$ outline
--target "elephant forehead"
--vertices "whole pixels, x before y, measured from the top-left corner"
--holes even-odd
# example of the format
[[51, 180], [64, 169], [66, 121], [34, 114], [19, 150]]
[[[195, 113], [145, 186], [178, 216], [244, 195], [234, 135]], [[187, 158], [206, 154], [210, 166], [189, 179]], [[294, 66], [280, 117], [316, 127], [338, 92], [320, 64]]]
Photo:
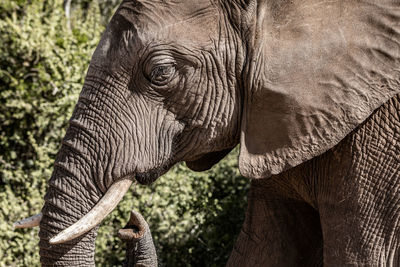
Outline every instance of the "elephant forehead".
[[133, 5], [131, 2], [123, 3], [117, 13], [133, 24], [136, 28], [139, 39], [144, 43], [160, 42], [186, 44], [190, 44], [202, 47], [212, 44], [212, 40], [218, 37], [218, 10], [208, 1], [190, 1], [151, 1], [141, 1]]

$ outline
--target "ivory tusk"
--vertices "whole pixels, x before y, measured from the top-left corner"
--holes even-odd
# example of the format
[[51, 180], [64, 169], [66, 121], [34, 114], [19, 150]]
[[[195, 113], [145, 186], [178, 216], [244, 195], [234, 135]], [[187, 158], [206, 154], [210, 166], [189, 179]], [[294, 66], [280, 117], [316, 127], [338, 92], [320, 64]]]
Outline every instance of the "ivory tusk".
[[123, 197], [128, 190], [132, 183], [132, 180], [126, 179], [122, 179], [112, 184], [105, 194], [95, 206], [84, 216], [75, 223], [64, 230], [58, 234], [54, 237], [49, 240], [50, 244], [58, 244], [66, 242], [78, 237], [94, 228], [96, 225], [100, 224], [105, 217], [116, 207]]
[[32, 228], [38, 226], [42, 218], [42, 213], [40, 213], [38, 214], [25, 219], [21, 220], [18, 221], [13, 224], [13, 226], [15, 229], [22, 228]]

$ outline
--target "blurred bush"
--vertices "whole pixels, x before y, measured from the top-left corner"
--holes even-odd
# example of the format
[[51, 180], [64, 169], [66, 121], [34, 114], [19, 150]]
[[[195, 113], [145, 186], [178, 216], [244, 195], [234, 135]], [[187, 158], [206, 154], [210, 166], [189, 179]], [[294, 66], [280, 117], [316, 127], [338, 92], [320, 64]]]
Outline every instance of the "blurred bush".
[[[51, 175], [52, 165], [73, 108], [78, 97], [89, 62], [105, 24], [119, 3], [115, 0], [100, 1], [86, 0], [72, 1], [50, 0], [20, 0], [16, 1], [0, 0], [0, 227], [0, 266], [39, 266], [38, 229], [12, 230], [12, 221], [40, 212], [47, 181]], [[178, 165], [150, 186], [136, 186], [132, 193], [128, 193], [118, 207], [103, 223], [96, 241], [96, 262], [98, 266], [120, 266], [124, 256], [124, 245], [117, 237], [116, 233], [127, 222], [131, 208], [141, 212], [149, 222], [162, 266], [220, 266], [225, 264], [244, 218], [248, 181], [240, 176], [237, 169], [237, 151], [233, 153], [210, 171], [199, 173], [190, 172], [182, 163]], [[71, 12], [66, 12], [66, 4]]]

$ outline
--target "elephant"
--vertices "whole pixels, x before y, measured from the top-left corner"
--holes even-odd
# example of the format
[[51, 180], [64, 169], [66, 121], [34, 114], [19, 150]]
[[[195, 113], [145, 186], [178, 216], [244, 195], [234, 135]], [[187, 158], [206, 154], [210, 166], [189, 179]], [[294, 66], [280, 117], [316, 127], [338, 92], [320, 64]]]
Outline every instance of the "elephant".
[[115, 207], [134, 181], [144, 184], [152, 183], [178, 162], [185, 162], [194, 172], [207, 170], [222, 159], [236, 146], [240, 145], [238, 164], [240, 173], [252, 180], [245, 220], [227, 265], [235, 266], [400, 266], [400, 234], [399, 229], [400, 150], [400, 2], [396, 0], [173, 0], [124, 0], [109, 23], [92, 57], [83, 87], [55, 162], [41, 214], [16, 224], [22, 227], [40, 224], [40, 259], [43, 266], [94, 266], [94, 242], [98, 225]]

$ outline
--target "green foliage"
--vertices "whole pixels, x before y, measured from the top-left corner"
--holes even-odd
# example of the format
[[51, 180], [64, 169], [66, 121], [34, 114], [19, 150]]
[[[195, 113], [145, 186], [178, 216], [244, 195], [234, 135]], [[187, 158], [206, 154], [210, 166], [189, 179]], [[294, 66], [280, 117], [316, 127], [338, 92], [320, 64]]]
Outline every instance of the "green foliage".
[[[100, 2], [88, 0], [72, 1], [71, 17], [66, 18], [62, 0], [22, 0], [16, 1], [0, 0], [0, 189], [0, 266], [39, 266], [39, 261], [37, 229], [13, 230], [11, 224], [16, 220], [40, 212], [47, 181], [51, 174], [53, 161], [80, 91], [90, 58], [98, 42], [105, 23], [119, 2], [110, 0]], [[225, 263], [243, 220], [246, 193], [248, 188], [248, 182], [238, 174], [236, 163], [236, 151], [210, 171], [202, 173], [191, 172], [181, 163], [150, 186], [136, 186], [132, 194], [127, 194], [116, 210], [109, 216], [100, 229], [96, 244], [96, 261], [99, 266], [120, 266], [124, 255], [124, 245], [117, 237], [116, 232], [125, 225], [132, 207], [148, 218], [162, 266], [219, 266]]]

